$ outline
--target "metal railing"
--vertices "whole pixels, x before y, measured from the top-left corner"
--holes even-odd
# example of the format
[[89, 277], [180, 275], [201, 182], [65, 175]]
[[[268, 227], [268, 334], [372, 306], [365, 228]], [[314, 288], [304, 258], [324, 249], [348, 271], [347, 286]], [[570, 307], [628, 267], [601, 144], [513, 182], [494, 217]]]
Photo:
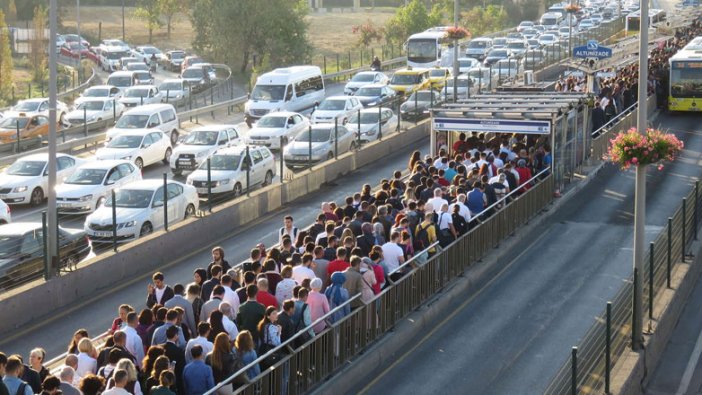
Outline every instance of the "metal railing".
[[[482, 222], [443, 249], [435, 243], [415, 255], [415, 259], [432, 248], [439, 250], [424, 263], [410, 261], [407, 265], [411, 270], [386, 288], [371, 301], [358, 308], [296, 349], [290, 349], [290, 343], [285, 343], [286, 353], [277, 364], [262, 372], [249, 383], [235, 390], [235, 394], [280, 393], [286, 392], [292, 394], [304, 393], [347, 364], [349, 360], [356, 356], [394, 327], [397, 323], [447, 285], [519, 227], [537, 214], [553, 200], [554, 179], [549, 168], [528, 180], [535, 185], [522, 194], [519, 187], [500, 200], [501, 207], [497, 204], [489, 207], [481, 213]], [[265, 354], [210, 390], [207, 395], [229, 392], [232, 380], [276, 351], [283, 351], [283, 345]]]

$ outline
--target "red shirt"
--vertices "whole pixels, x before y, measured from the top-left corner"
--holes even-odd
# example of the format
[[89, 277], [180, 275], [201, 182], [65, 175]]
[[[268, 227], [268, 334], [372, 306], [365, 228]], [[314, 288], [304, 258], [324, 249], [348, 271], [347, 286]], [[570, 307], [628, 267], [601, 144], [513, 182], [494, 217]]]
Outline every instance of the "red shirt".
[[346, 261], [338, 259], [331, 261], [328, 265], [327, 270], [328, 278], [331, 278], [331, 275], [336, 272], [342, 272], [349, 268], [350, 267], [350, 263]]
[[272, 306], [276, 308], [278, 308], [278, 304], [277, 300], [274, 296], [267, 292], [263, 291], [259, 291], [257, 294], [256, 298], [257, 302], [261, 303], [262, 304], [267, 308], [267, 307]]

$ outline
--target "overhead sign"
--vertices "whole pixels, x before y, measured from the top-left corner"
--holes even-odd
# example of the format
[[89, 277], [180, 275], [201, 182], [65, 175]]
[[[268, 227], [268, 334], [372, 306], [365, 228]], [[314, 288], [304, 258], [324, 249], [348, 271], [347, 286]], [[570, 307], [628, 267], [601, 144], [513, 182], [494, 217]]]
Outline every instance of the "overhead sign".
[[592, 58], [599, 59], [610, 58], [612, 55], [612, 49], [607, 47], [600, 46], [597, 41], [593, 40], [589, 40], [586, 45], [573, 48], [573, 56], [577, 58]]
[[551, 129], [551, 121], [521, 120], [489, 119], [447, 118], [433, 118], [433, 127], [435, 131], [483, 132], [502, 133], [537, 134], [549, 134]]

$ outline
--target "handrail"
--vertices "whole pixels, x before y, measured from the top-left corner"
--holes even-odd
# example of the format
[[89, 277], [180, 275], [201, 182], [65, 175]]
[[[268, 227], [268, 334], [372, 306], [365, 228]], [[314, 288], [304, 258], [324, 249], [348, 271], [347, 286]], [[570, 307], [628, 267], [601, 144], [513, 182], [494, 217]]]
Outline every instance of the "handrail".
[[[58, 375], [68, 353], [67, 351], [49, 360], [44, 364], [49, 370], [53, 375]], [[108, 330], [95, 337], [91, 339], [91, 343], [94, 345], [106, 339], [110, 334]]]
[[392, 271], [388, 273], [388, 281], [390, 281], [393, 285], [395, 282], [389, 278], [390, 276], [391, 275], [398, 272], [402, 269], [414, 262], [420, 255], [426, 251], [427, 252], [431, 249], [435, 248], [440, 245], [439, 241], [434, 241], [436, 242], [432, 243], [426, 248], [417, 253], [410, 259]]

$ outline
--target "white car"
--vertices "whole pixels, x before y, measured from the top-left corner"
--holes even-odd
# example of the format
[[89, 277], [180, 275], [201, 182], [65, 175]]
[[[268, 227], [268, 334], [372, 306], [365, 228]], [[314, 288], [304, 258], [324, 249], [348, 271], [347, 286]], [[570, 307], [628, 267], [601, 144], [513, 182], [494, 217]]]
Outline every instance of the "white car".
[[137, 46], [132, 52], [133, 56], [139, 59], [143, 62], [145, 61], [150, 61], [153, 55], [155, 55], [157, 61], [162, 61], [166, 59], [166, 56], [157, 48], [153, 46]]
[[96, 98], [98, 99], [85, 99], [72, 111], [65, 116], [65, 121], [69, 123], [72, 126], [81, 125], [86, 122], [89, 123], [110, 119], [114, 119], [116, 114], [117, 118], [122, 114], [124, 107], [121, 103], [113, 100], [114, 99]]
[[108, 47], [117, 48], [121, 50], [126, 52], [130, 52], [132, 50], [131, 49], [128, 44], [127, 44], [121, 40], [117, 39], [103, 39], [99, 45], [99, 46], [104, 47]]
[[162, 95], [163, 101], [167, 103], [178, 103], [187, 100], [190, 92], [185, 81], [179, 78], [177, 79], [167, 79], [162, 82], [158, 87]]
[[465, 73], [469, 70], [480, 65], [480, 61], [474, 58], [468, 57], [458, 58], [459, 72], [459, 74]]
[[[40, 153], [26, 156], [17, 160], [0, 174], [0, 199], [9, 204], [29, 204], [34, 206], [42, 204], [48, 190], [48, 153]], [[78, 165], [85, 163], [82, 159], [69, 155], [57, 153], [57, 185], [73, 173]]]
[[[133, 240], [151, 233], [155, 230], [164, 226], [164, 181], [155, 179], [135, 181], [127, 184], [116, 191], [115, 197], [117, 233], [117, 242], [125, 242]], [[196, 214], [199, 204], [199, 200], [195, 188], [169, 179], [165, 186], [167, 194], [168, 225], [179, 222]], [[112, 242], [113, 234], [113, 202], [111, 196], [95, 212], [86, 217], [84, 228], [87, 236], [94, 242]]]
[[11, 223], [11, 211], [10, 206], [5, 203], [4, 201], [0, 200], [0, 225], [8, 224]]
[[238, 145], [243, 143], [240, 133], [235, 125], [210, 125], [197, 128], [193, 130], [183, 138], [180, 144], [175, 147], [169, 160], [172, 173], [179, 176], [184, 171], [193, 171], [211, 155], [216, 151], [221, 148]]
[[[247, 189], [246, 178], [247, 168], [249, 168], [249, 187], [260, 184], [265, 185], [271, 184], [276, 172], [276, 163], [273, 155], [267, 147], [248, 146], [249, 158], [246, 158], [247, 146], [240, 146], [219, 150], [210, 158], [210, 170], [211, 190], [212, 194], [221, 193], [232, 193], [237, 196]], [[207, 164], [203, 163], [198, 169], [188, 176], [186, 184], [195, 186], [198, 194], [208, 195], [208, 175]]]
[[283, 137], [283, 144], [286, 144], [302, 131], [308, 129], [310, 125], [309, 120], [298, 113], [290, 112], [274, 112], [266, 115], [256, 122], [253, 127], [248, 133], [246, 139], [246, 144], [265, 146], [271, 149], [279, 150], [281, 147], [281, 137]]
[[[391, 109], [387, 108], [380, 109], [375, 108], [360, 110], [360, 139], [363, 143], [377, 140], [379, 136], [379, 130], [381, 130], [383, 135], [387, 135], [396, 129], [398, 122], [397, 117]], [[359, 113], [355, 113], [351, 117], [346, 127], [350, 131], [359, 139]]]
[[535, 24], [534, 22], [530, 21], [521, 21], [516, 30], [520, 33], [529, 28], [532, 28]]
[[127, 88], [123, 97], [118, 100], [125, 108], [131, 108], [142, 105], [160, 103], [162, 97], [158, 87], [151, 85], [141, 85]]
[[137, 85], [154, 85], [155, 80], [150, 71], [145, 71], [141, 70], [143, 71], [136, 71], [135, 70], [134, 75], [137, 82]]
[[389, 82], [389, 78], [383, 73], [379, 71], [364, 71], [356, 74], [349, 80], [345, 86], [344, 90], [344, 94], [348, 95], [352, 95], [357, 90], [362, 87], [366, 85], [373, 84], [386, 84]]
[[[313, 164], [326, 160], [334, 158], [336, 148], [339, 155], [356, 148], [357, 142], [354, 133], [351, 133], [344, 125], [338, 124], [335, 131], [335, 125], [327, 123], [312, 125], [311, 130], [309, 129], [302, 132], [289, 144], [284, 149], [283, 155], [285, 164], [287, 167], [292, 169], [302, 167], [307, 167], [310, 162]], [[336, 133], [336, 142], [334, 137]]]
[[56, 187], [58, 213], [64, 214], [86, 214], [92, 212], [102, 205], [113, 189], [119, 188], [129, 182], [143, 179], [140, 171], [132, 162], [125, 160], [97, 160], [79, 166], [72, 175], [65, 180], [63, 184]]
[[333, 123], [336, 118], [339, 124], [345, 124], [349, 118], [353, 113], [363, 109], [363, 106], [359, 100], [352, 96], [331, 96], [324, 99], [313, 111], [311, 117], [311, 121], [313, 124], [320, 123]]
[[124, 68], [127, 71], [150, 71], [150, 66], [142, 61], [135, 61], [127, 64]]
[[[49, 117], [49, 98], [33, 98], [31, 99], [21, 100], [7, 112], [3, 113], [4, 117], [13, 116], [17, 116], [21, 113], [23, 113], [27, 116], [41, 115]], [[57, 100], [57, 118], [62, 124], [65, 116], [68, 111], [68, 108], [66, 104]]]
[[557, 37], [554, 36], [556, 35], [550, 34], [544, 34], [540, 36], [539, 36], [538, 40], [541, 45], [544, 46], [555, 44], [557, 41]]
[[509, 79], [517, 77], [519, 69], [519, 61], [511, 59], [504, 59], [495, 63], [492, 67], [492, 71], [495, 77], [499, 80]]
[[139, 129], [122, 133], [106, 144], [106, 146], [97, 150], [95, 157], [100, 160], [129, 160], [135, 164], [139, 169], [161, 161], [167, 165], [172, 151], [170, 141], [166, 135], [161, 131], [150, 129]]
[[122, 91], [118, 88], [114, 86], [108, 85], [100, 85], [87, 88], [74, 102], [74, 108], [78, 106], [82, 101], [96, 99], [108, 99], [117, 100], [122, 97]]

